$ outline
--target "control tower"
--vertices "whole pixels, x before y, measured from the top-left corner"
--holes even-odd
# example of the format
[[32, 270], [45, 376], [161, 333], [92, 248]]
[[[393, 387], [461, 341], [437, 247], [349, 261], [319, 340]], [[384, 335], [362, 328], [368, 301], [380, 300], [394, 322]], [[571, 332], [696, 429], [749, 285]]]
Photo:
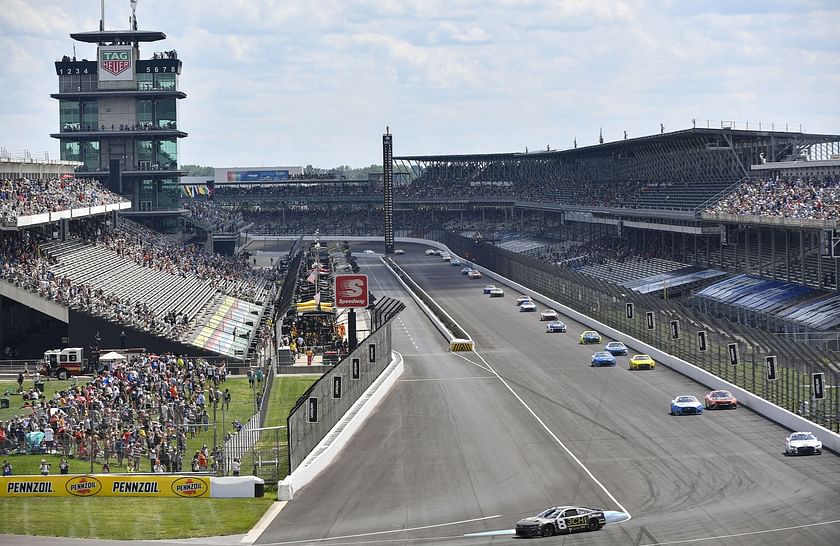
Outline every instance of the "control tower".
[[50, 136], [60, 140], [60, 159], [81, 162], [82, 166], [76, 170], [76, 177], [99, 179], [104, 186], [130, 199], [134, 205], [130, 214], [173, 219], [179, 212], [179, 182], [184, 173], [178, 167], [178, 139], [188, 136], [179, 127], [177, 103], [187, 95], [177, 87], [182, 65], [176, 51], [159, 48], [146, 59], [140, 57], [140, 44], [163, 41], [167, 36], [161, 31], [138, 30], [135, 12], [137, 1], [131, 0], [132, 13], [128, 30], [105, 30], [104, 0], [99, 30], [69, 34], [77, 42], [96, 45], [94, 60], [75, 58], [66, 55], [54, 64], [59, 81], [58, 92], [50, 95], [59, 101], [59, 130]]

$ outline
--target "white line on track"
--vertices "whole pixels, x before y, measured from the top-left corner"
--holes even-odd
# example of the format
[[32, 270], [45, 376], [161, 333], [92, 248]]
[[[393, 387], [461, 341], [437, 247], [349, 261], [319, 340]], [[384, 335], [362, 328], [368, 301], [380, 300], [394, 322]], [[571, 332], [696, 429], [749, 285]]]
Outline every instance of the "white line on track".
[[346, 535], [342, 536], [311, 539], [283, 542], [266, 543], [266, 544], [275, 546], [291, 544], [298, 544], [316, 542], [321, 542], [363, 537], [387, 534], [414, 531], [443, 527], [488, 520], [502, 517], [502, 515], [494, 515], [457, 521], [416, 527], [364, 533], [352, 535]]
[[471, 380], [478, 379], [491, 379], [495, 380], [497, 377], [489, 376], [473, 376], [471, 377], [454, 377], [432, 378], [401, 379], [400, 382], [418, 382], [441, 381]]
[[[490, 373], [494, 373], [492, 370], [475, 362], [464, 356], [458, 352], [453, 352], [452, 354], [481, 369]], [[499, 375], [493, 374], [497, 377]]]
[[756, 535], [789, 531], [812, 527], [836, 524], [840, 523], [840, 520], [829, 521], [786, 527], [747, 532], [690, 539], [685, 539], [673, 541], [659, 542], [643, 544], [638, 546], [660, 546], [695, 543], [714, 540], [721, 540]]
[[580, 467], [590, 478], [615, 504], [623, 512], [628, 515], [628, 521], [632, 516], [628, 511], [594, 475], [583, 463], [556, 435], [546, 424], [514, 390], [478, 352], [474, 352], [477, 356], [514, 396], [521, 404], [556, 442]]

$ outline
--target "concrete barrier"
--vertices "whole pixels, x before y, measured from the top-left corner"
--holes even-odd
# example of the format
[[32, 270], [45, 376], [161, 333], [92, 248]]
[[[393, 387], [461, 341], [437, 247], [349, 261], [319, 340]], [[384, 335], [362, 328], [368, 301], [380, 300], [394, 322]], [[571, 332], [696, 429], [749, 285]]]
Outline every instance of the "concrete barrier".
[[368, 389], [350, 408], [347, 412], [292, 473], [278, 484], [278, 499], [285, 501], [292, 500], [296, 491], [306, 486], [334, 460], [378, 405], [390, 391], [404, 371], [402, 355], [392, 351], [392, 361]]
[[[526, 287], [474, 263], [473, 267], [487, 277], [530, 296], [536, 302], [544, 304], [586, 326], [651, 356], [656, 361], [686, 376], [711, 389], [726, 389], [731, 391], [742, 405], [791, 430], [798, 431], [812, 431], [822, 442], [825, 448], [840, 453], [840, 435], [722, 379], [707, 371], [598, 321]], [[427, 241], [422, 243], [449, 252], [452, 256], [456, 256], [446, 245], [433, 241]], [[779, 438], [779, 452], [784, 450], [784, 438]]]
[[[432, 298], [398, 265], [389, 260], [382, 258], [383, 262], [396, 278], [406, 289], [424, 312], [433, 322], [437, 328], [450, 342], [450, 350], [467, 351], [474, 351], [474, 342], [467, 332]], [[456, 345], [456, 349], [452, 349], [452, 343], [461, 342]], [[469, 348], [465, 348], [465, 344], [469, 344]], [[442, 319], [446, 320], [445, 324]]]

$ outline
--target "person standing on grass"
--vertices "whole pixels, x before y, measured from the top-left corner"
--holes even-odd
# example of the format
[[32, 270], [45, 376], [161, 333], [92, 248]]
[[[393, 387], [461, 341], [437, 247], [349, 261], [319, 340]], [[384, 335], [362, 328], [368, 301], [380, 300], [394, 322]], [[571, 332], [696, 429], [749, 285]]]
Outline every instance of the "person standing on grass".
[[69, 465], [65, 458], [61, 458], [59, 465], [59, 470], [60, 474], [68, 474], [69, 472]]
[[240, 476], [241, 466], [241, 464], [238, 458], [234, 458], [231, 464], [232, 475], [235, 476]]
[[2, 475], [5, 476], [11, 476], [13, 471], [12, 466], [8, 461], [4, 461], [4, 463], [2, 469]]
[[41, 475], [45, 476], [49, 475], [50, 464], [44, 459], [43, 460], [42, 458], [39, 466], [39, 470]]

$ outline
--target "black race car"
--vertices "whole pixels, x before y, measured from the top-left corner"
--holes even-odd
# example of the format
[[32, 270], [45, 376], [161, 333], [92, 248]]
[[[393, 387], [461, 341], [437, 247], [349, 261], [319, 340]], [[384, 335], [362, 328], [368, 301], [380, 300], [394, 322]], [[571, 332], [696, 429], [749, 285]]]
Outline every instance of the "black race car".
[[548, 509], [536, 516], [525, 518], [517, 522], [515, 531], [516, 537], [535, 537], [539, 536], [546, 537], [561, 533], [566, 534], [581, 531], [595, 531], [601, 529], [607, 522], [603, 511], [591, 508], [568, 506], [556, 506]]

